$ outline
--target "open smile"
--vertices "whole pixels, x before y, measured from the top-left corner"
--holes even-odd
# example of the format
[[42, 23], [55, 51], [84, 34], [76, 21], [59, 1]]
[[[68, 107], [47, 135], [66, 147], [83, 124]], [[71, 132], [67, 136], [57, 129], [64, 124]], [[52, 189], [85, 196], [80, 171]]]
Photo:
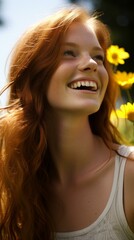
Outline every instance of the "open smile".
[[98, 90], [98, 86], [96, 82], [95, 81], [87, 80], [76, 80], [78, 81], [74, 81], [68, 84], [68, 88], [69, 87], [72, 89], [81, 90], [96, 91]]

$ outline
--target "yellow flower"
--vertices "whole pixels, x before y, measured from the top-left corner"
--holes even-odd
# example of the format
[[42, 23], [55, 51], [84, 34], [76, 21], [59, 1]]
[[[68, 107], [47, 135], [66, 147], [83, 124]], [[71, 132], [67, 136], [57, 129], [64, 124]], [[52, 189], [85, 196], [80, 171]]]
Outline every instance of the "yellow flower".
[[127, 104], [122, 104], [120, 107], [120, 109], [118, 109], [117, 108], [116, 113], [119, 118], [125, 118], [133, 122], [134, 122], [134, 102], [132, 105], [129, 101]]
[[122, 48], [118, 48], [120, 47], [117, 45], [111, 45], [107, 50], [107, 60], [114, 65], [123, 64], [125, 63], [124, 59], [126, 59], [130, 57], [129, 53], [124, 50], [126, 49]]
[[115, 110], [112, 110], [111, 114], [110, 115], [110, 121], [115, 125], [117, 125], [118, 119], [118, 117]]
[[131, 88], [131, 87], [134, 82], [134, 73], [128, 73], [124, 71], [124, 72], [117, 71], [114, 75], [114, 78], [118, 85], [120, 85], [122, 88], [127, 89]]

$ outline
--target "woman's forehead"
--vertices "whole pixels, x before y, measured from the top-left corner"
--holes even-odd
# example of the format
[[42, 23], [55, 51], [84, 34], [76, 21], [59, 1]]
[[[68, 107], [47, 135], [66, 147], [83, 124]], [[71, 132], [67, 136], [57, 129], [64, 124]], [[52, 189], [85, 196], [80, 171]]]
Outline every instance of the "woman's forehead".
[[89, 24], [89, 22], [85, 21], [87, 22], [82, 23], [76, 22], [77, 23], [72, 23], [65, 35], [64, 42], [69, 42], [73, 43], [78, 42], [78, 43], [83, 41], [88, 44], [92, 42], [94, 42], [97, 46], [101, 46], [100, 45], [97, 38], [95, 31], [93, 30], [93, 26]]

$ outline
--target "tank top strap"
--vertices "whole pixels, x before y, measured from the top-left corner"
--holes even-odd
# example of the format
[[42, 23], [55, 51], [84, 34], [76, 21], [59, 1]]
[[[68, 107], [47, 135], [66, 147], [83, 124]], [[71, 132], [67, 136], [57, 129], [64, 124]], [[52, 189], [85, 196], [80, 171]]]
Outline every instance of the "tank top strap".
[[118, 153], [121, 155], [123, 155], [121, 156], [127, 158], [132, 151], [134, 151], [134, 146], [128, 146], [122, 145], [118, 148]]
[[119, 170], [118, 175], [118, 185], [117, 183], [118, 187], [117, 195], [118, 201], [116, 201], [120, 203], [123, 202], [123, 189], [124, 179], [124, 175], [126, 160], [129, 155], [133, 150], [134, 152], [134, 146], [127, 146], [121, 145], [118, 150], [118, 153], [122, 156], [117, 155], [116, 157], [116, 161], [118, 161], [118, 165], [119, 167], [118, 172]]
[[121, 156], [118, 156], [116, 160], [118, 161], [119, 167], [118, 179], [117, 188], [115, 199], [115, 202], [116, 210], [118, 213], [118, 217], [122, 227], [123, 228], [126, 235], [130, 235], [130, 236], [134, 237], [134, 232], [133, 234], [129, 227], [127, 222], [124, 210], [123, 202], [124, 202], [123, 198], [124, 180], [124, 174], [125, 170], [126, 160], [130, 153], [134, 151], [134, 146], [123, 146], [125, 145], [121, 146], [120, 147], [118, 150], [119, 154], [121, 154]]

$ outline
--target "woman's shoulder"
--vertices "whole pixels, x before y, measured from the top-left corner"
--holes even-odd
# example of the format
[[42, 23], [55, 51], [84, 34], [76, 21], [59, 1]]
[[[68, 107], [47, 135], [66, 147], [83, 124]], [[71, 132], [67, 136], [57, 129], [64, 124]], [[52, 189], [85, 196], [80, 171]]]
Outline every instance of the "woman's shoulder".
[[[129, 174], [127, 174], [131, 176], [129, 177], [132, 177], [134, 180], [134, 146], [130, 147], [132, 146], [128, 147], [129, 151], [128, 153], [126, 165], [127, 165], [126, 168]], [[134, 184], [133, 185], [134, 187]]]
[[[134, 222], [134, 147], [130, 147], [130, 152], [127, 158], [125, 171], [124, 186], [125, 190], [126, 188], [127, 196], [127, 200], [129, 203], [128, 205], [132, 206], [129, 208], [132, 210], [133, 220], [133, 224]], [[134, 225], [133, 226], [134, 228]]]
[[[122, 145], [118, 148], [118, 153], [122, 155], [121, 156], [125, 157], [126, 159], [126, 172], [130, 179], [132, 177], [134, 180], [134, 146], [130, 146]], [[134, 187], [134, 184], [133, 185]]]
[[[134, 147], [130, 147], [129, 153], [127, 157], [126, 166], [126, 170], [128, 174], [128, 176], [131, 180], [131, 178], [134, 180]], [[133, 189], [134, 187], [134, 182], [133, 183]]]

